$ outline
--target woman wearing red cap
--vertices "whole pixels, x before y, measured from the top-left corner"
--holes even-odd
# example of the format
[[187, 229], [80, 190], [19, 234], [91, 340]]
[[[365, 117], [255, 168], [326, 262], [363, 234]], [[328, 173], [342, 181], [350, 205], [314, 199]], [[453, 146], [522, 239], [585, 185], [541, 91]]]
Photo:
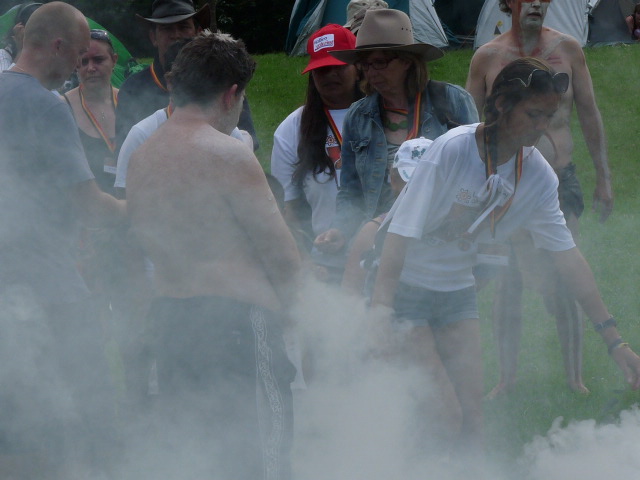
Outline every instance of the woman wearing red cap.
[[[328, 52], [332, 50], [355, 48], [356, 38], [347, 28], [334, 24], [329, 24], [314, 33], [309, 39], [307, 49], [310, 56], [309, 63], [302, 73], [310, 72], [305, 104], [289, 115], [279, 126], [275, 132], [271, 161], [271, 172], [283, 185], [285, 192], [285, 217], [293, 230], [306, 231], [311, 238], [328, 229], [335, 214], [335, 200], [340, 179], [342, 138], [341, 134], [343, 120], [350, 105], [362, 96], [357, 86], [358, 75], [355, 67], [333, 57]], [[339, 282], [344, 268], [345, 258], [343, 254], [328, 254], [312, 249], [310, 253], [317, 272], [322, 279]]]

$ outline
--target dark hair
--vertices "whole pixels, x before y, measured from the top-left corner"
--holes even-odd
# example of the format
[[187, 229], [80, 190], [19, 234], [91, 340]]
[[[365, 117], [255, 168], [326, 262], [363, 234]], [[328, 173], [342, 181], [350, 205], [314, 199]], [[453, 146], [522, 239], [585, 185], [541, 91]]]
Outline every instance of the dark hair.
[[512, 12], [511, 8], [507, 5], [507, 0], [499, 0], [499, 9], [503, 12], [509, 14], [513, 13]]
[[110, 53], [113, 54], [114, 50], [113, 44], [109, 34], [106, 30], [100, 29], [90, 29], [90, 39], [102, 42], [108, 45], [110, 49]]
[[[327, 154], [325, 148], [327, 136], [328, 120], [324, 112], [324, 103], [314, 83], [312, 70], [309, 76], [305, 102], [301, 116], [300, 131], [300, 138], [297, 153], [299, 159], [292, 177], [293, 184], [301, 185], [310, 170], [315, 178], [320, 174], [327, 171], [332, 179], [336, 176], [336, 169], [334, 164]], [[354, 84], [353, 101], [357, 100], [363, 96], [358, 87]]]
[[[405, 88], [409, 97], [412, 98], [425, 89], [428, 83], [429, 77], [426, 63], [421, 55], [415, 53], [400, 51], [394, 51], [390, 50], [385, 52], [386, 58], [398, 58], [409, 62], [410, 66], [407, 72], [405, 83]], [[360, 83], [360, 87], [365, 95], [370, 95], [376, 91], [368, 82], [364, 76]]]
[[176, 106], [183, 106], [190, 103], [207, 104], [213, 101], [224, 91], [236, 83], [238, 87], [238, 93], [243, 91], [252, 77], [255, 70], [256, 64], [248, 53], [242, 40], [237, 40], [227, 34], [219, 33], [212, 33], [207, 30], [197, 36], [182, 49], [175, 60], [170, 72], [164, 76], [172, 83], [172, 98]]
[[[20, 5], [17, 10], [14, 22], [12, 27], [14, 27], [19, 24], [25, 25], [33, 12], [43, 5], [42, 3], [27, 2]], [[13, 28], [9, 28], [5, 36], [5, 48], [11, 55], [14, 59], [17, 53], [17, 46], [13, 37]]]
[[189, 38], [183, 38], [176, 41], [170, 44], [165, 53], [164, 60], [164, 66], [165, 74], [171, 71], [174, 62], [178, 55], [185, 46], [193, 40], [193, 37]]
[[[500, 113], [496, 107], [497, 98], [503, 98], [503, 105], [507, 113], [513, 109], [517, 104], [536, 95], [556, 92], [552, 78], [556, 72], [545, 62], [539, 59], [531, 57], [525, 57], [513, 61], [504, 67], [496, 77], [490, 94], [487, 98], [484, 109], [485, 122], [488, 126], [492, 125], [498, 120]], [[531, 83], [526, 87], [522, 87], [530, 78], [535, 70], [541, 70], [549, 72], [549, 81]], [[517, 79], [521, 81], [513, 81]]]

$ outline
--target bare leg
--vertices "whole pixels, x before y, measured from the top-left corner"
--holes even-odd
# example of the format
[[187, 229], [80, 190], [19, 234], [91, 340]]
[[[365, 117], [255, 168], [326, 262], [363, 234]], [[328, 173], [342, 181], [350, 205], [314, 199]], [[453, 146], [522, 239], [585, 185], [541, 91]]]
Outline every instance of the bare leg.
[[497, 281], [493, 305], [493, 332], [499, 356], [500, 381], [486, 397], [492, 399], [511, 390], [515, 384], [519, 349], [522, 327], [522, 293], [523, 289], [522, 276], [517, 266], [512, 260], [510, 265], [504, 269]]
[[[547, 308], [555, 318], [563, 359], [567, 383], [570, 389], [579, 393], [589, 393], [582, 380], [582, 350], [584, 329], [581, 311], [578, 306], [568, 287], [564, 284], [549, 257], [545, 255], [546, 272], [548, 280], [543, 294]], [[572, 233], [574, 240], [577, 244], [578, 234], [578, 219], [573, 215], [568, 215], [567, 224]]]
[[420, 415], [420, 421], [417, 426], [419, 431], [419, 436], [427, 441], [429, 450], [437, 450], [442, 454], [448, 454], [459, 436], [462, 422], [462, 412], [454, 388], [443, 365], [437, 350], [433, 334], [429, 326], [414, 326], [408, 336], [404, 353], [411, 362], [419, 366], [424, 372], [427, 380], [428, 394], [421, 401], [420, 410], [425, 413]]
[[468, 319], [434, 330], [434, 335], [439, 353], [448, 375], [455, 389], [462, 413], [462, 426], [459, 443], [462, 452], [467, 453], [474, 457], [483, 455], [483, 413], [482, 409], [483, 387], [483, 373], [480, 334], [480, 323], [478, 319]]

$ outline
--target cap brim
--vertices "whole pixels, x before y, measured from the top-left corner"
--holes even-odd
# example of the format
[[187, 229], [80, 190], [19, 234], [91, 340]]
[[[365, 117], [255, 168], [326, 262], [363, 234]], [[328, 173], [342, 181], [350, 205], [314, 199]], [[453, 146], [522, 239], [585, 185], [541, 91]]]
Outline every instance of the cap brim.
[[350, 64], [356, 63], [361, 58], [362, 54], [369, 53], [375, 51], [398, 51], [415, 53], [421, 56], [425, 62], [434, 61], [444, 56], [444, 52], [438, 48], [429, 44], [419, 43], [404, 45], [380, 46], [375, 46], [358, 48], [350, 50], [340, 50], [330, 51], [329, 54], [338, 59]]
[[330, 57], [326, 57], [315, 61], [310, 61], [306, 68], [300, 74], [304, 74], [315, 69], [324, 67], [333, 66], [341, 66], [349, 64], [336, 58]]

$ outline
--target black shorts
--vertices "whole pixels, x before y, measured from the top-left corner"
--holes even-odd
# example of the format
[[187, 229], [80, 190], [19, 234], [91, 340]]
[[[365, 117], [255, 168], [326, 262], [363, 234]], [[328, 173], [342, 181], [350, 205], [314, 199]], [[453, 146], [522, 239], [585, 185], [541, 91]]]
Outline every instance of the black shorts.
[[571, 163], [556, 172], [559, 181], [558, 192], [560, 208], [564, 214], [566, 220], [568, 216], [572, 215], [579, 219], [584, 210], [584, 202], [583, 193], [578, 179], [575, 172], [576, 169], [575, 164]]
[[290, 478], [289, 452], [291, 445], [293, 415], [290, 384], [295, 375], [295, 369], [286, 356], [280, 318], [268, 310], [228, 298], [206, 296], [181, 299], [162, 297], [154, 300], [149, 311], [149, 320], [155, 332], [154, 350], [157, 362], [158, 394], [153, 414], [159, 451], [154, 452], [158, 478], [232, 478], [240, 480], [266, 478], [277, 480]]

